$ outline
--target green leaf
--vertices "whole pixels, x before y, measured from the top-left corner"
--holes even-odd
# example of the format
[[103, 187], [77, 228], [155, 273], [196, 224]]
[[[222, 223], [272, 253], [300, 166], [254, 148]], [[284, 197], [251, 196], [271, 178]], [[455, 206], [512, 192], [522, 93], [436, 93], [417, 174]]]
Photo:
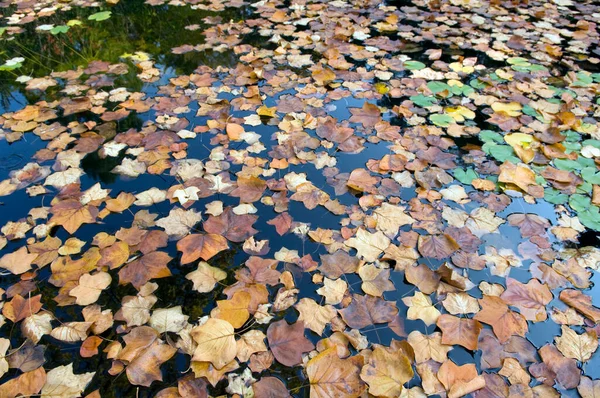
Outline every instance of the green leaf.
[[508, 59], [507, 58], [507, 63], [511, 65], [526, 66], [531, 65], [528, 61], [527, 59], [520, 57], [513, 57]]
[[60, 25], [52, 28], [50, 31], [51, 34], [56, 35], [62, 33], [66, 33], [70, 28], [69, 26], [65, 25]]
[[579, 211], [577, 215], [582, 224], [587, 227], [596, 231], [600, 231], [600, 216], [599, 207], [593, 206], [588, 209], [580, 212]]
[[600, 149], [600, 140], [590, 139], [586, 139], [588, 140], [584, 140], [581, 144], [584, 146], [592, 146]]
[[581, 170], [581, 176], [586, 182], [597, 185], [600, 185], [600, 174], [595, 167], [587, 167]]
[[451, 124], [454, 123], [454, 119], [449, 115], [445, 114], [434, 114], [429, 116], [429, 118], [433, 124], [434, 124], [441, 127], [447, 127]]
[[505, 145], [499, 145], [494, 143], [488, 142], [483, 145], [482, 148], [485, 152], [489, 154], [499, 161], [501, 162], [508, 161], [514, 164], [520, 163], [520, 159], [516, 156], [511, 146]]
[[555, 167], [561, 170], [571, 171], [578, 170], [582, 168], [582, 165], [576, 161], [568, 159], [554, 159], [553, 163], [554, 163]]
[[448, 84], [441, 82], [435, 81], [431, 81], [427, 83], [427, 87], [431, 90], [433, 94], [437, 94], [446, 91], [451, 92], [451, 88]]
[[482, 130], [479, 134], [478, 138], [482, 141], [485, 142], [495, 142], [500, 144], [504, 144], [504, 139], [502, 135], [496, 132], [489, 130]]
[[564, 204], [568, 202], [569, 196], [553, 188], [546, 188], [544, 191], [544, 199], [548, 202], [554, 204]]
[[476, 171], [470, 168], [465, 169], [459, 168], [458, 168], [454, 170], [454, 177], [460, 182], [464, 184], [471, 184], [473, 180], [479, 178], [479, 176]]
[[569, 204], [571, 208], [578, 212], [581, 212], [587, 209], [591, 206], [591, 201], [590, 197], [585, 195], [579, 194], [574, 194], [569, 197]]
[[104, 11], [96, 13], [95, 13], [89, 16], [88, 18], [89, 20], [93, 20], [98, 22], [106, 20], [110, 18], [112, 13], [110, 12], [112, 11]]
[[420, 70], [426, 67], [427, 66], [423, 63], [418, 61], [410, 60], [409, 60], [404, 62], [404, 67], [409, 70]]
[[423, 94], [419, 94], [419, 95], [409, 97], [410, 100], [415, 104], [421, 107], [428, 107], [433, 105], [437, 103], [437, 99], [435, 97], [431, 96], [424, 96]]
[[591, 85], [593, 82], [593, 77], [589, 74], [586, 73], [582, 71], [581, 71], [576, 74], [577, 80], [572, 83], [572, 86], [579, 87], [585, 87]]

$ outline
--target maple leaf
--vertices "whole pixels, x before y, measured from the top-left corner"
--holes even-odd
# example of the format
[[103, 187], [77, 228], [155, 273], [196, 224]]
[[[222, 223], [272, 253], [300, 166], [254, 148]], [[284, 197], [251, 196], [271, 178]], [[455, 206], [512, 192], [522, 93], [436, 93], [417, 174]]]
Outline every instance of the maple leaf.
[[268, 221], [267, 224], [275, 226], [277, 233], [281, 236], [288, 232], [291, 228], [293, 221], [291, 217], [287, 212], [283, 212], [271, 220]]
[[533, 197], [540, 198], [544, 196], [543, 188], [536, 183], [535, 178], [535, 173], [523, 164], [515, 165], [509, 162], [504, 162], [500, 168], [500, 174], [498, 178], [498, 181], [512, 185], [517, 187], [528, 193]]
[[204, 228], [207, 233], [220, 235], [232, 242], [242, 242], [258, 232], [251, 226], [259, 217], [252, 215], [236, 215], [233, 211], [231, 207], [227, 207], [219, 217], [211, 216], [203, 224]]
[[362, 257], [365, 261], [372, 262], [376, 261], [381, 254], [387, 249], [391, 240], [380, 231], [374, 233], [370, 233], [361, 227], [357, 231], [355, 236], [349, 239], [344, 242], [347, 246], [355, 248], [359, 257]]
[[89, 205], [82, 205], [78, 200], [70, 199], [60, 201], [60, 202], [52, 206], [50, 211], [54, 214], [50, 221], [65, 228], [65, 230], [71, 234], [75, 233], [83, 223], [95, 223], [98, 212], [97, 208]]
[[448, 345], [442, 344], [442, 334], [438, 332], [435, 332], [429, 335], [425, 335], [420, 332], [415, 330], [410, 333], [407, 338], [408, 343], [412, 346], [415, 355], [415, 359], [417, 363], [425, 362], [431, 359], [437, 362], [442, 363], [446, 361], [448, 352], [454, 347]]
[[552, 294], [546, 285], [541, 283], [536, 279], [530, 280], [527, 284], [523, 284], [512, 278], [506, 278], [506, 284], [507, 288], [500, 297], [508, 304], [519, 309], [520, 313], [528, 320], [535, 322], [543, 321], [547, 319], [546, 306], [553, 298]]
[[392, 240], [398, 233], [399, 228], [405, 225], [411, 224], [416, 221], [404, 212], [404, 208], [399, 206], [394, 206], [387, 203], [384, 203], [373, 212], [373, 217], [377, 223], [377, 228], [386, 234]]
[[[577, 365], [576, 359], [566, 358], [555, 346], [548, 344], [539, 349], [539, 354], [544, 364], [550, 372], [552, 378], [566, 389], [576, 388], [579, 383], [581, 376], [581, 372]], [[533, 374], [532, 370], [529, 371]]]
[[290, 325], [284, 319], [270, 324], [267, 330], [267, 338], [269, 346], [276, 360], [286, 366], [295, 366], [301, 363], [303, 353], [313, 350], [314, 346], [304, 335], [305, 328], [303, 322], [299, 321]]
[[231, 324], [236, 329], [241, 327], [248, 320], [250, 315], [249, 310], [251, 299], [250, 293], [243, 291], [236, 291], [229, 300], [217, 300], [217, 308], [210, 313], [213, 318], [217, 318], [225, 320]]
[[494, 332], [501, 343], [506, 342], [513, 335], [517, 335], [524, 336], [528, 330], [528, 326], [527, 322], [523, 316], [510, 310], [504, 300], [498, 297], [484, 295], [482, 299], [479, 299], [479, 304], [483, 307], [481, 311], [474, 315], [474, 319], [485, 323], [491, 325]]
[[157, 220], [156, 225], [163, 228], [168, 235], [177, 238], [185, 237], [195, 225], [202, 220], [201, 214], [198, 212], [192, 209], [186, 211], [180, 208], [171, 209], [168, 216]]
[[160, 333], [164, 333], [168, 332], [177, 333], [181, 331], [187, 324], [189, 316], [182, 314], [182, 306], [174, 306], [176, 307], [158, 309], [154, 311], [150, 319], [149, 326], [151, 327]]
[[475, 313], [479, 312], [480, 309], [476, 299], [472, 297], [465, 293], [448, 293], [447, 297], [441, 302], [446, 310], [453, 315]]
[[151, 279], [160, 278], [171, 276], [171, 273], [167, 265], [172, 259], [167, 253], [158, 251], [145, 254], [123, 267], [119, 272], [119, 284], [123, 285], [129, 283], [130, 283], [138, 290]]
[[338, 313], [332, 305], [321, 306], [313, 300], [309, 298], [302, 298], [294, 307], [299, 311], [300, 315], [298, 321], [303, 322], [305, 326], [312, 330], [316, 333], [321, 336], [325, 328]]
[[598, 338], [595, 331], [593, 330], [579, 334], [567, 326], [563, 325], [561, 327], [562, 335], [555, 338], [557, 349], [566, 357], [576, 359], [581, 362], [587, 362], [598, 347]]
[[466, 364], [458, 367], [454, 362], [448, 360], [442, 364], [437, 373], [437, 376], [448, 392], [448, 398], [457, 398], [467, 395], [484, 387], [486, 384], [484, 377], [478, 374], [475, 365], [471, 364]]
[[149, 386], [154, 381], [162, 381], [162, 374], [160, 370], [161, 364], [172, 357], [175, 353], [176, 349], [162, 342], [158, 337], [158, 332], [152, 328], [147, 326], [142, 326], [132, 329], [123, 339], [127, 345], [119, 352], [117, 358], [127, 364], [126, 370], [127, 378], [132, 384], [145, 386]]
[[381, 269], [372, 264], [368, 264], [363, 266], [359, 269], [358, 273], [363, 282], [361, 285], [362, 290], [369, 295], [382, 297], [384, 292], [394, 290], [394, 285], [389, 279], [390, 273], [390, 269]]
[[418, 249], [421, 254], [426, 257], [429, 257], [441, 260], [449, 257], [460, 248], [457, 242], [448, 234], [443, 234], [439, 235], [430, 235], [424, 236], [420, 235], [418, 239]]
[[26, 299], [17, 294], [12, 299], [10, 302], [5, 303], [2, 309], [2, 314], [7, 318], [16, 323], [37, 313], [41, 309], [42, 305], [41, 301], [42, 295], [37, 295]]
[[0, 258], [0, 267], [8, 270], [15, 275], [22, 274], [31, 269], [31, 265], [34, 260], [38, 257], [38, 253], [28, 253], [27, 247], [23, 246], [17, 250], [11, 253], [5, 255]]
[[509, 215], [507, 219], [511, 226], [515, 226], [519, 227], [520, 232], [523, 237], [530, 237], [538, 235], [544, 235], [551, 225], [547, 219], [542, 217], [535, 214], [530, 214], [514, 213]]
[[377, 123], [381, 121], [381, 112], [377, 106], [368, 102], [364, 102], [362, 108], [349, 108], [350, 113], [351, 111], [352, 116], [349, 120], [350, 122], [361, 123], [364, 127], [369, 128], [374, 127]]
[[267, 186], [265, 181], [253, 176], [247, 177], [239, 177], [236, 182], [237, 186], [229, 195], [240, 198], [240, 201], [248, 203], [254, 202], [260, 199], [264, 192]]
[[220, 252], [229, 248], [227, 241], [223, 236], [212, 233], [207, 234], [191, 234], [177, 242], [177, 249], [183, 253], [181, 260], [181, 264], [188, 264], [200, 258], [204, 260], [208, 260]]
[[376, 346], [367, 362], [362, 368], [360, 376], [369, 386], [369, 393], [375, 396], [392, 398], [399, 396], [403, 390], [403, 384], [412, 379], [414, 373], [409, 358], [400, 351], [392, 351], [381, 346]]
[[17, 377], [7, 381], [0, 386], [0, 396], [8, 398], [14, 398], [20, 395], [25, 396], [34, 395], [38, 394], [46, 382], [46, 372], [42, 366], [36, 369], [22, 374]]
[[329, 348], [313, 358], [306, 364], [306, 372], [308, 376], [310, 384], [310, 396], [316, 398], [344, 397], [351, 398], [356, 398], [360, 396], [366, 387], [360, 377], [360, 372], [363, 365], [363, 361], [361, 357], [352, 357], [344, 360], [339, 358], [335, 348]]
[[88, 305], [97, 301], [102, 291], [108, 287], [112, 280], [110, 274], [103, 272], [99, 272], [93, 275], [87, 274], [82, 275], [79, 280], [79, 284], [69, 292], [69, 295], [76, 298], [76, 304], [81, 305]]
[[470, 350], [476, 350], [477, 348], [479, 334], [483, 326], [476, 320], [465, 318], [460, 318], [446, 314], [442, 314], [437, 320], [436, 324], [442, 331], [442, 343], [450, 345], [458, 344]]
[[219, 268], [213, 267], [204, 261], [200, 261], [196, 270], [186, 275], [186, 279], [193, 281], [193, 289], [201, 293], [206, 293], [213, 290], [217, 283], [227, 278], [227, 273]]
[[42, 312], [28, 316], [29, 317], [25, 318], [21, 324], [21, 330], [23, 334], [33, 342], [37, 344], [44, 335], [49, 334], [52, 330], [51, 321], [54, 320], [54, 316], [50, 313], [43, 310]]
[[321, 263], [319, 270], [328, 277], [334, 279], [338, 278], [346, 273], [353, 273], [357, 271], [360, 261], [357, 257], [351, 256], [346, 252], [342, 250], [337, 250], [334, 254], [320, 255]]
[[586, 295], [580, 291], [572, 289], [566, 289], [561, 292], [559, 296], [560, 300], [573, 308], [578, 312], [585, 316], [589, 319], [596, 323], [600, 323], [600, 310], [592, 305], [592, 298]]
[[253, 354], [261, 352], [267, 352], [268, 350], [265, 344], [264, 340], [267, 336], [261, 331], [255, 330], [251, 330], [241, 335], [239, 340], [237, 340], [237, 352], [236, 357], [242, 362], [246, 362]]
[[360, 329], [372, 325], [379, 323], [384, 323], [393, 321], [395, 316], [398, 312], [395, 303], [386, 301], [378, 297], [367, 295], [362, 295], [354, 294], [351, 302], [349, 306], [339, 311], [345, 323], [352, 328]]
[[375, 185], [379, 182], [378, 178], [371, 175], [368, 170], [362, 169], [356, 169], [351, 172], [347, 182], [348, 187], [361, 192], [367, 192], [374, 193], [375, 189]]
[[323, 286], [316, 290], [317, 293], [325, 297], [325, 303], [334, 305], [339, 304], [342, 300], [348, 288], [348, 284], [342, 279], [333, 280], [328, 278], [324, 278]]
[[405, 305], [409, 307], [407, 314], [407, 318], [411, 320], [421, 319], [428, 326], [435, 323], [441, 314], [439, 310], [433, 306], [430, 297], [420, 292], [416, 292], [413, 297], [406, 297], [402, 299]]
[[219, 319], [209, 318], [205, 323], [192, 329], [191, 334], [197, 345], [192, 358], [193, 361], [204, 361], [212, 363], [218, 369], [222, 368], [232, 361], [235, 357], [237, 352], [236, 343], [234, 336], [234, 328], [229, 322]]
[[41, 395], [45, 397], [57, 398], [74, 397], [80, 396], [87, 386], [90, 383], [96, 372], [91, 372], [79, 374], [73, 374], [73, 364], [71, 364], [60, 366], [50, 370], [46, 375], [46, 382], [41, 391]]

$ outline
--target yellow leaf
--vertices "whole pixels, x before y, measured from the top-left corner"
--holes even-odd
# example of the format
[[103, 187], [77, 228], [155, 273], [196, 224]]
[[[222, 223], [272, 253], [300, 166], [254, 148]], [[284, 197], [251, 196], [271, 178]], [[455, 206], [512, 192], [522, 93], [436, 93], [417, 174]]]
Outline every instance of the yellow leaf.
[[372, 353], [367, 364], [362, 369], [360, 378], [369, 384], [369, 393], [375, 396], [390, 398], [399, 396], [403, 388], [403, 384], [412, 379], [414, 373], [409, 359], [401, 351], [391, 352], [387, 349], [378, 345]]
[[494, 111], [499, 113], [503, 113], [509, 116], [516, 117], [520, 116], [521, 114], [522, 107], [520, 103], [516, 102], [505, 103], [499, 102], [494, 102], [491, 106]]
[[473, 111], [463, 106], [456, 107], [449, 107], [445, 108], [445, 112], [453, 118], [457, 122], [463, 122], [467, 119], [474, 119], [476, 115]]
[[589, 360], [598, 347], [598, 339], [596, 333], [592, 330], [578, 335], [574, 330], [563, 324], [561, 327], [562, 335], [555, 338], [556, 346], [561, 353], [567, 357], [575, 359], [582, 362], [585, 362]]
[[402, 299], [403, 301], [409, 308], [407, 312], [407, 319], [412, 320], [420, 319], [428, 326], [436, 323], [437, 319], [441, 315], [440, 311], [433, 306], [430, 297], [420, 292], [416, 292], [413, 297], [406, 297]]
[[263, 105], [257, 109], [257, 114], [260, 116], [271, 117], [275, 117], [277, 109], [277, 107], [272, 107], [270, 108]]
[[218, 369], [222, 368], [232, 361], [235, 357], [237, 353], [237, 347], [234, 335], [234, 328], [229, 322], [219, 319], [210, 318], [203, 325], [195, 327], [190, 334], [198, 345], [195, 351], [192, 359], [193, 361], [210, 362]]

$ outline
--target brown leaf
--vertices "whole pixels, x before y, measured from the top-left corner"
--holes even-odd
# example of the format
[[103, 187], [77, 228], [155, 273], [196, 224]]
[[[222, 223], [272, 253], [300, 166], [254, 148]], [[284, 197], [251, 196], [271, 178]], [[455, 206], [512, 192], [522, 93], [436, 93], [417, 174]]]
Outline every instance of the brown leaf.
[[335, 348], [332, 347], [324, 351], [310, 360], [306, 366], [306, 372], [308, 376], [310, 384], [310, 394], [311, 398], [330, 398], [334, 397], [355, 398], [360, 396], [366, 387], [360, 377], [360, 372], [363, 365], [363, 361], [362, 357], [357, 356], [342, 360], [338, 356]]
[[0, 267], [8, 270], [15, 275], [22, 274], [31, 269], [31, 265], [34, 260], [39, 256], [35, 253], [28, 253], [27, 247], [23, 246], [17, 250], [12, 253], [6, 254], [0, 258]]
[[244, 241], [258, 232], [252, 226], [258, 217], [254, 215], [236, 215], [233, 211], [231, 207], [227, 207], [222, 214], [217, 217], [211, 215], [203, 224], [205, 231], [211, 234], [217, 234], [222, 236], [233, 242], [242, 242]]
[[211, 362], [217, 370], [224, 367], [234, 360], [237, 352], [237, 348], [234, 333], [234, 328], [229, 322], [219, 319], [209, 318], [204, 324], [197, 326], [192, 330], [191, 334], [194, 340], [197, 344], [197, 347], [192, 358], [193, 361]]
[[322, 265], [318, 268], [323, 274], [329, 278], [334, 279], [338, 278], [346, 273], [354, 273], [357, 271], [360, 261], [357, 257], [351, 256], [346, 252], [342, 250], [338, 250], [333, 254], [320, 255]]
[[39, 369], [24, 373], [13, 379], [9, 380], [1, 385], [0, 386], [0, 397], [7, 398], [14, 398], [17, 396], [33, 396], [39, 393], [46, 382], [46, 373], [43, 367], [37, 368]]
[[236, 329], [240, 328], [248, 320], [250, 315], [249, 311], [249, 307], [251, 300], [251, 296], [248, 292], [242, 291], [236, 291], [230, 300], [218, 300], [216, 303], [218, 307], [211, 312], [211, 317], [222, 319], [228, 322]]
[[521, 314], [528, 320], [535, 322], [543, 321], [547, 319], [546, 306], [553, 298], [552, 294], [546, 285], [541, 283], [536, 279], [531, 279], [527, 284], [523, 284], [513, 278], [507, 277], [506, 282], [507, 290], [500, 296], [507, 304], [518, 308]]
[[241, 202], [247, 203], [251, 203], [256, 201], [260, 199], [265, 190], [267, 186], [266, 182], [257, 177], [251, 176], [246, 177], [239, 177], [236, 182], [238, 186], [229, 194], [235, 197], [239, 197]]
[[470, 350], [476, 350], [478, 345], [478, 339], [482, 326], [477, 320], [465, 318], [460, 318], [446, 314], [442, 314], [437, 321], [437, 325], [442, 331], [442, 344], [453, 345], [458, 344]]
[[352, 115], [349, 122], [361, 123], [364, 127], [369, 128], [374, 127], [377, 123], [381, 121], [381, 113], [377, 105], [372, 104], [366, 101], [361, 108], [348, 108]]
[[288, 232], [290, 229], [293, 221], [291, 217], [287, 212], [283, 212], [274, 218], [268, 221], [267, 224], [275, 226], [277, 233], [281, 236]]
[[171, 276], [171, 273], [167, 265], [172, 259], [167, 253], [156, 251], [144, 255], [124, 266], [119, 272], [119, 284], [123, 285], [129, 283], [130, 283], [138, 290], [151, 279], [160, 278]]
[[449, 235], [445, 234], [435, 235], [419, 236], [418, 243], [418, 249], [421, 254], [426, 257], [429, 257], [441, 260], [449, 257], [460, 248], [456, 241]]
[[403, 390], [403, 385], [411, 379], [414, 375], [411, 363], [408, 357], [400, 350], [395, 351], [381, 346], [376, 346], [369, 358], [367, 363], [363, 366], [360, 376], [369, 386], [369, 393], [378, 397], [394, 398], [399, 396]]
[[257, 382], [252, 385], [253, 390], [256, 398], [291, 398], [291, 397], [284, 383], [279, 379], [275, 377], [270, 376], [268, 377], [263, 377]]
[[227, 241], [223, 236], [216, 234], [210, 233], [208, 234], [193, 234], [189, 235], [177, 242], [177, 249], [183, 253], [181, 260], [181, 264], [188, 264], [200, 258], [204, 260], [208, 260], [220, 252], [229, 248]]
[[95, 223], [98, 212], [98, 208], [88, 205], [82, 205], [79, 200], [71, 199], [66, 199], [52, 206], [50, 211], [54, 214], [50, 221], [64, 227], [66, 231], [72, 234], [76, 232], [83, 223]]
[[481, 376], [477, 374], [477, 370], [474, 364], [466, 364], [458, 367], [454, 362], [447, 360], [439, 369], [437, 374], [438, 378], [448, 392], [448, 398], [456, 398], [464, 396], [482, 388], [485, 386], [485, 379]]
[[395, 316], [398, 312], [395, 303], [386, 301], [378, 297], [367, 295], [362, 295], [354, 294], [352, 301], [348, 307], [339, 311], [345, 323], [352, 328], [359, 329], [379, 323], [384, 323], [393, 321]]
[[586, 295], [579, 290], [571, 289], [566, 289], [561, 292], [559, 296], [560, 300], [570, 306], [583, 315], [594, 322], [595, 324], [600, 323], [600, 310], [592, 305], [592, 298]]
[[42, 295], [38, 295], [27, 299], [25, 299], [19, 295], [15, 295], [11, 301], [7, 303], [5, 303], [2, 309], [2, 314], [13, 322], [16, 323], [38, 312], [42, 306], [41, 299]]
[[267, 330], [267, 338], [269, 346], [276, 360], [286, 366], [295, 366], [301, 363], [303, 353], [313, 350], [314, 346], [304, 335], [305, 328], [303, 322], [300, 321], [290, 325], [284, 320], [281, 320], [270, 324]]
[[485, 295], [479, 300], [482, 310], [475, 315], [474, 319], [485, 323], [491, 325], [494, 332], [501, 343], [506, 342], [511, 336], [516, 335], [525, 336], [528, 330], [528, 325], [523, 316], [510, 310], [504, 300], [498, 297]]

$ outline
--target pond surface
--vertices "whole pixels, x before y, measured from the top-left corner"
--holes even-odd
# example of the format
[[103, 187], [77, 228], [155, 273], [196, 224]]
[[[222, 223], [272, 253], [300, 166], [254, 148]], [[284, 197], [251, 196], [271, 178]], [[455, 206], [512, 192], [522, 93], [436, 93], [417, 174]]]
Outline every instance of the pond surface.
[[[255, 396], [273, 384], [251, 385], [274, 375], [292, 396], [357, 396], [367, 389], [377, 396], [408, 396], [443, 395], [454, 386], [476, 396], [523, 394], [579, 396], [588, 378], [600, 378], [597, 332], [599, 244], [600, 162], [598, 30], [592, 21], [600, 11], [594, 3], [532, 2], [522, 8], [479, 2], [272, 2], [212, 1], [174, 2], [128, 0], [114, 3], [3, 1], [0, 46], [0, 245], [4, 315], [0, 333], [15, 357], [34, 356], [29, 367], [12, 361], [0, 380], [12, 394], [55, 396], [52, 369], [72, 364], [75, 376], [94, 372], [72, 396], [98, 391], [101, 397], [184, 396], [181, 387], [192, 384], [204, 393]], [[305, 328], [305, 336], [315, 348], [302, 351], [304, 358], [287, 367], [271, 336], [246, 359], [238, 343], [248, 331], [268, 333], [280, 319]], [[239, 352], [226, 360], [230, 373], [207, 359], [200, 331], [208, 318], [233, 324]], [[348, 379], [331, 383], [349, 385], [353, 391], [318, 390], [318, 377], [308, 369], [337, 346], [339, 367], [349, 369]], [[393, 376], [394, 391], [377, 394], [378, 382], [364, 373], [369, 366], [386, 373], [384, 364], [373, 359], [382, 347], [410, 365], [403, 377]], [[189, 276], [204, 262], [226, 274], [201, 293]], [[447, 360], [425, 359], [419, 336], [428, 336], [448, 348]], [[18, 381], [41, 366], [49, 377], [44, 387], [28, 393]], [[85, 311], [108, 312], [114, 323], [98, 333]], [[37, 339], [23, 324], [48, 313], [51, 319]], [[133, 298], [153, 302], [134, 316], [121, 313]], [[157, 335], [133, 356], [134, 336], [142, 331]], [[590, 352], [575, 355], [564, 347], [586, 340]], [[252, 256], [275, 260], [252, 272]], [[576, 292], [589, 300], [564, 301], [562, 291]], [[168, 327], [156, 326], [161, 309], [175, 309], [164, 321]], [[98, 275], [109, 279], [102, 287], [82, 280]], [[323, 284], [344, 285], [338, 299]], [[91, 355], [81, 348], [99, 342], [99, 352]], [[511, 357], [524, 375], [510, 376]], [[156, 252], [169, 258], [162, 265], [151, 262]], [[21, 317], [11, 309], [29, 299]], [[215, 241], [185, 245], [193, 236]], [[579, 340], [566, 342], [565, 328], [574, 332]], [[520, 327], [496, 320], [509, 314]], [[292, 352], [303, 342], [279, 343]], [[152, 188], [157, 196], [145, 202], [143, 193]], [[355, 309], [363, 297], [376, 304]], [[211, 375], [202, 374], [201, 366], [213, 367]], [[139, 363], [159, 362], [154, 370]], [[500, 309], [484, 309], [492, 300]]]

